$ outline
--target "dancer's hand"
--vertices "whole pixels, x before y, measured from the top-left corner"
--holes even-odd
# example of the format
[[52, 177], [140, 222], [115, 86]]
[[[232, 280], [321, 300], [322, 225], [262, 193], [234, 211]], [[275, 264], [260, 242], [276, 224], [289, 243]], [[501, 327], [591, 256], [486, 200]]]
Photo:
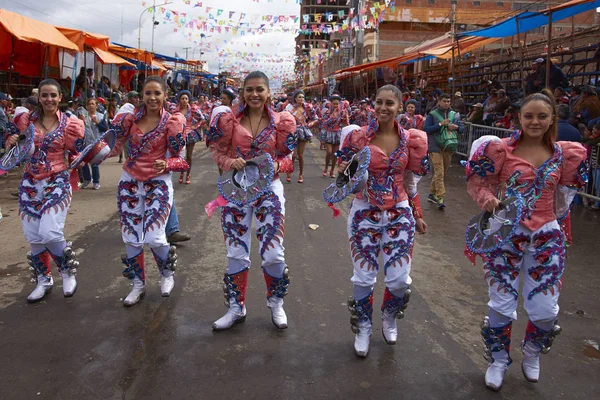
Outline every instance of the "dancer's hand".
[[11, 148], [17, 143], [18, 139], [18, 135], [10, 135], [6, 140], [5, 146], [7, 151]]
[[165, 171], [167, 165], [165, 160], [155, 160], [154, 164], [153, 162], [153, 167], [156, 173], [160, 174]]
[[242, 158], [238, 158], [236, 159], [235, 159], [231, 167], [237, 171], [238, 171], [245, 167], [247, 161]]
[[427, 229], [428, 227], [425, 221], [421, 218], [417, 218], [416, 221], [416, 231], [420, 234], [425, 234], [427, 233]]
[[338, 173], [343, 174], [347, 167], [348, 167], [349, 163], [350, 162], [343, 161], [345, 162], [341, 162], [338, 167]]
[[488, 199], [484, 205], [484, 209], [488, 212], [492, 213], [494, 210], [495, 209], [499, 207], [500, 203], [500, 201], [495, 197], [491, 197], [493, 198]]

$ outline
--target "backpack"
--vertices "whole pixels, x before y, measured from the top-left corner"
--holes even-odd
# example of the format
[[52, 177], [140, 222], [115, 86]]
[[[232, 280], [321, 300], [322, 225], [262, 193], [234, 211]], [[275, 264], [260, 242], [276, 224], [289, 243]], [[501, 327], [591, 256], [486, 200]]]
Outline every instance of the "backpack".
[[[441, 126], [439, 134], [435, 135], [436, 142], [442, 150], [450, 152], [456, 152], [458, 144], [458, 140], [457, 131], [450, 131], [447, 126]], [[432, 115], [440, 122], [445, 119], [440, 113], [437, 108], [430, 113]], [[448, 119], [451, 121], [453, 120], [456, 113], [451, 110], [448, 115]]]

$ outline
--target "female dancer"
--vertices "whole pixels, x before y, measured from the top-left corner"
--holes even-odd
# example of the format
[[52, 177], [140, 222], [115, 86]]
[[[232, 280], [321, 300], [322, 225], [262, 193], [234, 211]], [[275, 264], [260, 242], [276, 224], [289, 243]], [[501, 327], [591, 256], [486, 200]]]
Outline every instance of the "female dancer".
[[[97, 139], [100, 135], [108, 129], [108, 127], [105, 114], [98, 112], [97, 108], [98, 104], [96, 98], [89, 98], [86, 102], [86, 114], [78, 117], [84, 121], [86, 134], [86, 138], [93, 140]], [[81, 185], [81, 188], [87, 188], [92, 181], [94, 190], [100, 190], [100, 173], [98, 165], [90, 165], [89, 163], [85, 163], [82, 168], [82, 172], [84, 180]]]
[[[15, 124], [23, 134], [32, 122], [35, 129], [35, 151], [29, 160], [25, 163], [24, 174], [19, 190], [19, 204], [23, 230], [31, 249], [27, 256], [32, 274], [32, 280], [37, 282], [36, 287], [26, 300], [32, 303], [42, 300], [46, 294], [50, 292], [53, 286], [53, 279], [50, 268], [50, 257], [55, 261], [63, 281], [64, 297], [71, 297], [78, 287], [75, 276], [78, 263], [75, 259], [70, 242], [66, 242], [63, 233], [66, 218], [71, 201], [72, 191], [65, 154], [69, 152], [69, 157], [76, 157], [83, 147], [84, 125], [81, 120], [69, 117], [59, 111], [58, 106], [62, 99], [60, 85], [53, 79], [42, 80], [39, 86], [39, 100], [38, 109], [30, 113], [25, 112], [15, 116]], [[7, 139], [7, 149], [16, 144], [18, 135], [14, 134]]]
[[[112, 124], [118, 135], [117, 143], [111, 152], [111, 156], [119, 155], [125, 143], [129, 142], [129, 147], [118, 186], [117, 199], [123, 240], [126, 245], [126, 253], [122, 260], [126, 268], [122, 274], [133, 281], [133, 288], [124, 301], [125, 306], [135, 305], [146, 292], [145, 283], [144, 244], [149, 244], [160, 272], [160, 282], [162, 297], [168, 297], [173, 288], [176, 260], [175, 247], [169, 247], [165, 233], [165, 226], [173, 199], [173, 190], [170, 173], [187, 171], [189, 167], [187, 163], [179, 154], [185, 144], [184, 131], [186, 121], [182, 114], [176, 113], [172, 115], [163, 108], [165, 100], [166, 84], [162, 78], [150, 75], [143, 84], [143, 101], [142, 106], [131, 113], [131, 107], [122, 107]], [[167, 151], [171, 156], [166, 158]]]
[[[522, 105], [521, 117], [522, 131], [517, 131], [511, 138], [503, 139], [486, 135], [475, 142], [467, 168], [467, 190], [482, 209], [492, 212], [499, 206], [500, 201], [513, 196], [522, 196], [523, 205], [523, 218], [515, 233], [507, 244], [483, 256], [485, 275], [489, 288], [489, 312], [482, 325], [482, 335], [487, 348], [488, 368], [485, 377], [486, 386], [495, 391], [500, 390], [508, 366], [511, 362], [510, 351], [512, 321], [517, 318], [519, 280], [522, 273], [524, 281], [524, 307], [528, 314], [529, 320], [521, 347], [523, 352], [522, 371], [529, 382], [537, 382], [539, 375], [539, 355], [549, 350], [555, 335], [561, 331], [557, 323], [559, 293], [562, 283], [565, 255], [565, 240], [570, 238], [568, 228], [561, 232], [561, 221], [568, 221], [569, 206], [578, 188], [584, 185], [586, 178], [586, 150], [577, 142], [554, 142], [557, 135], [557, 116], [554, 100], [549, 90], [526, 97]], [[475, 256], [471, 253], [471, 261], [475, 262]]]
[[423, 219], [417, 187], [417, 183], [428, 171], [427, 137], [424, 132], [413, 129], [406, 131], [395, 122], [395, 117], [400, 107], [402, 94], [394, 85], [385, 85], [378, 90], [375, 103], [375, 117], [369, 125], [349, 133], [344, 139], [339, 155], [342, 161], [337, 171], [343, 173], [353, 155], [365, 147], [370, 147], [371, 157], [368, 169], [369, 177], [365, 187], [353, 200], [347, 226], [354, 268], [354, 274], [351, 280], [354, 285], [353, 296], [349, 302], [349, 307], [352, 314], [351, 322], [356, 333], [354, 347], [357, 357], [367, 357], [372, 331], [373, 290], [379, 265], [378, 260], [379, 253], [382, 248], [386, 288], [381, 308], [384, 340], [393, 346], [397, 339], [396, 318], [402, 318], [410, 296], [410, 272], [415, 229], [422, 234], [426, 233], [427, 225]]
[[406, 102], [406, 113], [398, 115], [396, 118], [397, 122], [405, 129], [422, 129], [425, 121], [423, 115], [415, 114], [417, 106], [417, 102], [415, 100], [411, 99]]
[[359, 126], [366, 126], [373, 117], [374, 112], [371, 108], [366, 100], [362, 100], [359, 107], [356, 111], [352, 113], [351, 122]]
[[254, 203], [241, 207], [229, 203], [222, 208], [222, 227], [227, 249], [228, 265], [224, 280], [224, 289], [229, 309], [225, 315], [213, 324], [213, 330], [223, 330], [245, 320], [246, 308], [244, 303], [250, 263], [250, 243], [251, 227], [253, 216], [256, 224], [264, 275], [267, 288], [267, 305], [271, 310], [273, 324], [280, 329], [287, 329], [287, 319], [283, 306], [283, 298], [286, 294], [289, 281], [289, 271], [285, 263], [283, 242], [285, 202], [283, 186], [277, 174], [293, 172], [293, 164], [287, 156], [293, 152], [296, 142], [296, 125], [293, 117], [287, 112], [276, 113], [270, 107], [269, 81], [266, 75], [259, 71], [254, 71], [244, 79], [241, 105], [236, 114], [226, 107], [216, 108], [212, 116], [207, 142], [217, 165], [225, 171], [233, 169], [240, 170], [246, 165], [246, 161], [267, 152], [274, 161], [275, 174], [269, 191]]
[[341, 97], [335, 93], [330, 99], [330, 103], [323, 113], [323, 131], [322, 136], [323, 140], [326, 144], [327, 151], [326, 156], [325, 167], [323, 171], [323, 177], [327, 177], [327, 171], [330, 165], [331, 165], [329, 176], [335, 179], [334, 170], [337, 159], [335, 155], [339, 148], [340, 142], [340, 136], [342, 128], [349, 125], [348, 109], [341, 103]]
[[234, 91], [230, 88], [225, 88], [221, 93], [220, 99], [223, 106], [226, 106], [230, 108], [233, 108], [233, 101], [235, 100], [236, 96]]
[[[203, 135], [201, 126], [205, 121], [205, 117], [202, 113], [199, 107], [190, 104], [191, 93], [186, 90], [181, 90], [177, 96], [177, 106], [173, 109], [173, 113], [182, 113], [186, 120], [186, 127], [185, 131], [186, 135], [186, 160], [189, 166], [189, 168], [186, 175], [185, 184], [191, 184], [191, 172], [193, 151], [195, 146], [195, 143], [203, 140]], [[178, 183], [183, 183], [184, 179], [184, 173], [181, 171]]]
[[[297, 90], [293, 93], [292, 100], [293, 104], [289, 104], [286, 108], [294, 117], [296, 122], [297, 130], [298, 145], [293, 154], [292, 159], [293, 164], [297, 155], [299, 163], [299, 172], [298, 183], [303, 183], [304, 161], [304, 152], [306, 143], [311, 141], [312, 135], [311, 129], [319, 122], [317, 117], [314, 112], [311, 104], [305, 102], [305, 93], [301, 90]], [[291, 173], [287, 173], [286, 182], [291, 182]]]

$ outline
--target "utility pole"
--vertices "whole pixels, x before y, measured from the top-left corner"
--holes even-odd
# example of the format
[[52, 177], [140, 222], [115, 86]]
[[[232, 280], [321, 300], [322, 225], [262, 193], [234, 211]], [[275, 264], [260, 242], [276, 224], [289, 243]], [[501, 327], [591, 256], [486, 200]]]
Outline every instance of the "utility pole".
[[188, 50], [192, 48], [193, 47], [184, 47], [183, 49], [185, 50], [186, 54], [186, 60], [188, 60]]
[[355, 65], [359, 65], [363, 64], [364, 36], [364, 27], [360, 28], [362, 17], [360, 14], [364, 6], [364, 0], [353, 0], [352, 6], [355, 7], [358, 24], [358, 29], [356, 35], [356, 58]]
[[451, 41], [452, 55], [450, 68], [450, 72], [451, 82], [450, 81], [451, 89], [451, 96], [454, 92], [455, 86], [454, 78], [455, 72], [455, 50], [454, 46], [456, 41], [456, 45], [458, 46], [458, 42], [456, 39], [456, 10], [457, 0], [451, 0]]
[[154, 41], [155, 27], [157, 24], [155, 17], [156, 7], [156, 0], [153, 0], [152, 17], [152, 37], [151, 48], [151, 52], [154, 52], [153, 48], [154, 44]]

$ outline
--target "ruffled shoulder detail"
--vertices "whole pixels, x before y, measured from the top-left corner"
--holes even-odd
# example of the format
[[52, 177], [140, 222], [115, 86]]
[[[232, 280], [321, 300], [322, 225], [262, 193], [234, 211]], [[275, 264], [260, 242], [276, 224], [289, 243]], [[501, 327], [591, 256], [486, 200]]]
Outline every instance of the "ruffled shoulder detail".
[[466, 177], [468, 180], [475, 175], [485, 179], [488, 175], [496, 175], [502, 167], [506, 158], [506, 142], [496, 136], [487, 135], [481, 137], [473, 142], [469, 159], [465, 164], [466, 170]]
[[212, 142], [218, 141], [225, 137], [231, 138], [237, 120], [231, 109], [226, 106], [220, 106], [214, 108], [211, 115], [210, 123], [206, 138], [207, 142], [207, 147]]
[[296, 128], [296, 124], [295, 119], [289, 111], [283, 111], [279, 113], [275, 113], [275, 129], [278, 135], [282, 134], [286, 136], [290, 133], [294, 132], [295, 134]]
[[427, 134], [423, 131], [412, 128], [406, 131], [408, 143], [409, 156], [408, 161], [407, 169], [418, 175], [426, 175], [429, 171], [430, 167], [428, 153], [427, 154], [428, 146]]
[[582, 187], [587, 183], [588, 179], [589, 166], [587, 164], [587, 151], [581, 143], [561, 141], [556, 144], [561, 147], [563, 157], [561, 178], [559, 183], [567, 186], [571, 188], [578, 189]]
[[65, 134], [68, 135], [73, 135], [79, 137], [79, 136], [83, 137], [84, 133], [85, 125], [84, 127], [84, 122], [78, 118], [71, 118], [64, 116], [66, 117], [66, 121]]

